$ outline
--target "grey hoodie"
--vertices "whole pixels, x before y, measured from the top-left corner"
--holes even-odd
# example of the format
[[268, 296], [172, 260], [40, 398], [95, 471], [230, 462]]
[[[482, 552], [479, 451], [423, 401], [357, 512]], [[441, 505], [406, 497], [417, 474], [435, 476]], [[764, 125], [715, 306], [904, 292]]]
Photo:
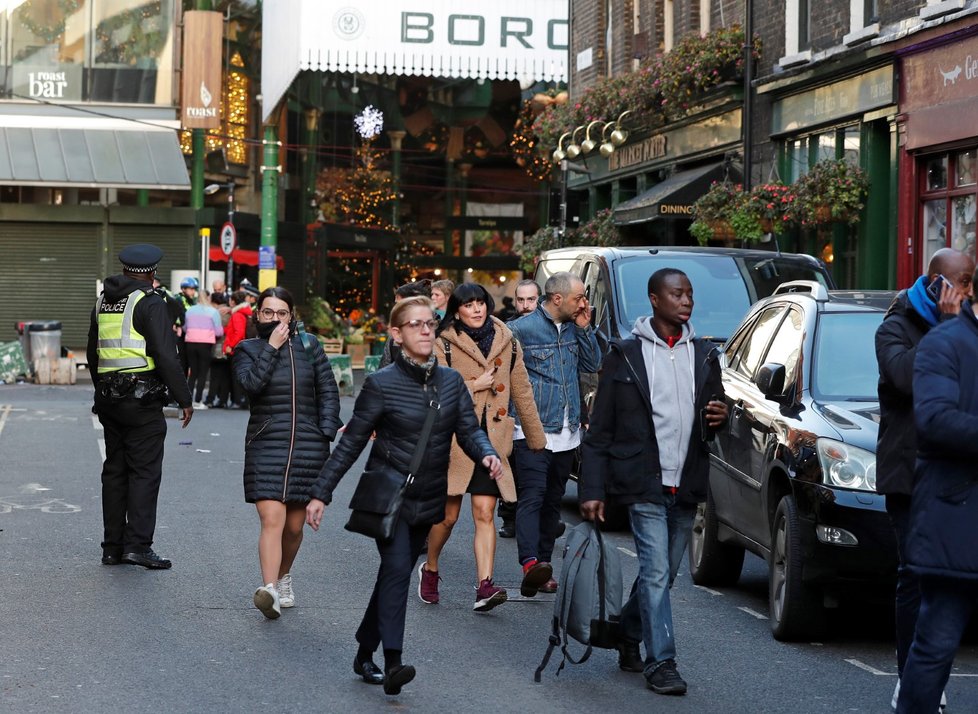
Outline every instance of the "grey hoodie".
[[672, 349], [658, 336], [653, 327], [651, 315], [637, 319], [631, 332], [641, 340], [643, 358], [648, 376], [655, 434], [658, 447], [663, 486], [678, 486], [680, 480], [695, 419], [695, 364], [693, 340], [694, 332], [690, 324], [683, 325], [681, 338]]

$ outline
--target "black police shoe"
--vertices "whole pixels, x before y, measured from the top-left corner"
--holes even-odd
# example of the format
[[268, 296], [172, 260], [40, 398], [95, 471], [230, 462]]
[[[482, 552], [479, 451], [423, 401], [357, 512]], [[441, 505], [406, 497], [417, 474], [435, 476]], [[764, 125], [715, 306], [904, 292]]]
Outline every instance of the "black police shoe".
[[170, 569], [173, 563], [169, 560], [160, 556], [150, 549], [149, 551], [140, 553], [132, 552], [124, 553], [121, 558], [121, 562], [129, 564], [138, 565], [150, 569]]
[[371, 660], [367, 660], [363, 662], [354, 659], [353, 668], [354, 673], [361, 677], [364, 682], [375, 685], [380, 685], [384, 683], [384, 674], [378, 666]]
[[117, 565], [121, 563], [121, 551], [116, 551], [104, 550], [102, 555], [101, 562], [104, 565]]

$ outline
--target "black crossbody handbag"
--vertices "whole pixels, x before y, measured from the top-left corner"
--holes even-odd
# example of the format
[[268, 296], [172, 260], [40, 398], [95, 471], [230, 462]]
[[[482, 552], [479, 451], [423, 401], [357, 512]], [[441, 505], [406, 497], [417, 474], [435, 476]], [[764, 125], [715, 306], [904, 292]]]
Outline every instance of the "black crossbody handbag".
[[368, 536], [377, 540], [389, 540], [393, 535], [407, 488], [412, 484], [424, 453], [440, 406], [436, 397], [429, 402], [425, 421], [406, 476], [386, 461], [378, 466], [370, 467], [363, 472], [350, 503], [351, 513], [345, 529]]

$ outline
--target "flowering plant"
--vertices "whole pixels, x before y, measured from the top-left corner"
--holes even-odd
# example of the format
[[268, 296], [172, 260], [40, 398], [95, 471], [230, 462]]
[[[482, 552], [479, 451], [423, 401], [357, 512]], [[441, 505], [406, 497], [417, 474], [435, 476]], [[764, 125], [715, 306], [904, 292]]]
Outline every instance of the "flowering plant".
[[869, 180], [866, 172], [846, 159], [824, 160], [817, 163], [796, 183], [799, 212], [803, 224], [835, 222], [858, 223], [869, 187]]
[[744, 195], [741, 184], [714, 181], [709, 190], [693, 204], [694, 221], [690, 228], [690, 232], [700, 244], [706, 244], [709, 239], [729, 239], [734, 237], [730, 223], [731, 216], [743, 202]]
[[796, 189], [792, 186], [787, 186], [778, 182], [755, 185], [745, 198], [744, 210], [750, 213], [758, 220], [765, 232], [781, 233], [789, 225], [797, 221]]

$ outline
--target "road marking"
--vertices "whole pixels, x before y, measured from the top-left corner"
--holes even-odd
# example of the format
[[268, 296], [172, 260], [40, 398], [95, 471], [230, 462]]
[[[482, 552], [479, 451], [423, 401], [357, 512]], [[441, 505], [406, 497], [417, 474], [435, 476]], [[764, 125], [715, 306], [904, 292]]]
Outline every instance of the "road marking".
[[746, 613], [757, 619], [762, 620], [767, 620], [768, 618], [767, 616], [751, 609], [747, 607], [738, 607], [737, 609]]
[[8, 416], [12, 409], [12, 405], [5, 405], [0, 408], [0, 435], [1, 435], [6, 422]]
[[103, 427], [98, 419], [97, 415], [93, 414], [92, 413], [91, 417], [94, 429], [98, 431], [103, 430]]
[[97, 443], [102, 463], [104, 463], [106, 459], [105, 441], [101, 438], [97, 439]]
[[846, 662], [854, 666], [870, 673], [876, 676], [898, 676], [898, 672], [887, 672], [879, 670], [854, 658], [845, 659]]
[[616, 548], [621, 552], [631, 557], [637, 557], [636, 553], [626, 548], [620, 546]]
[[693, 585], [698, 589], [705, 591], [714, 596], [722, 596], [723, 593], [713, 590], [704, 586]]

